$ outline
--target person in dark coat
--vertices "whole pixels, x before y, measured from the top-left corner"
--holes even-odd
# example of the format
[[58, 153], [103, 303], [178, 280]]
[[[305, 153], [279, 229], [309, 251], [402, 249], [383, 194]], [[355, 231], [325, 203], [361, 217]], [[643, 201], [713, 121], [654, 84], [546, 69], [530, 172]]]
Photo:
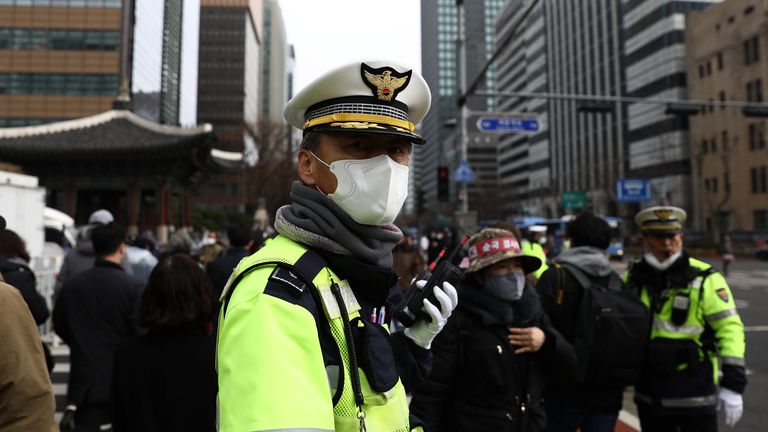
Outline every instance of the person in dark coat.
[[92, 268], [96, 259], [91, 238], [92, 231], [96, 226], [108, 224], [114, 221], [114, 217], [108, 210], [100, 209], [92, 213], [89, 217], [88, 224], [80, 228], [78, 232], [75, 247], [68, 252], [57, 275], [57, 282], [54, 290], [57, 294], [63, 285], [70, 279], [88, 269]]
[[512, 232], [494, 228], [488, 228], [473, 236], [469, 243], [470, 264], [460, 285], [458, 307], [432, 345], [435, 360], [428, 381], [415, 389], [411, 406], [412, 413], [423, 421], [429, 431], [461, 431], [526, 432], [543, 431], [546, 420], [543, 407], [542, 392], [545, 383], [544, 358], [554, 358], [555, 347], [561, 337], [551, 326], [541, 308], [534, 288], [526, 282], [525, 274], [535, 271], [541, 263], [537, 257], [522, 255], [519, 240]]
[[21, 237], [13, 231], [5, 229], [0, 231], [0, 272], [7, 283], [17, 288], [20, 292], [31, 312], [36, 324], [40, 325], [46, 321], [50, 314], [45, 298], [36, 290], [36, 278], [29, 266], [30, 256], [26, 249], [26, 245]]
[[[575, 330], [579, 319], [595, 319], [581, 316], [580, 309], [584, 289], [571, 272], [552, 267], [544, 273], [536, 286], [543, 307], [555, 328], [564, 336], [568, 354], [551, 376], [551, 381], [545, 393], [547, 400], [546, 410], [549, 420], [546, 431], [551, 432], [576, 432], [577, 428], [584, 432], [612, 432], [623, 404], [623, 386], [610, 386], [594, 383], [578, 383], [575, 378], [576, 372]], [[567, 224], [566, 233], [571, 242], [571, 248], [557, 257], [554, 261], [559, 264], [567, 264], [577, 268], [584, 274], [605, 286], [609, 285], [609, 278], [614, 271], [608, 259], [606, 250], [611, 240], [610, 226], [603, 219], [588, 212], [583, 212]]]
[[110, 423], [110, 401], [113, 361], [115, 349], [121, 340], [138, 335], [141, 331], [136, 316], [144, 285], [127, 274], [120, 264], [125, 252], [125, 230], [112, 223], [94, 228], [91, 235], [94, 251], [97, 257], [94, 267], [79, 274], [64, 284], [57, 298], [53, 315], [54, 330], [71, 349], [71, 365], [67, 395], [67, 410], [62, 420], [62, 431], [73, 429], [78, 432], [98, 431], [100, 427]]
[[148, 334], [121, 342], [116, 351], [113, 378], [113, 425], [115, 432], [132, 432], [215, 431], [217, 380], [215, 370], [215, 339], [210, 333], [216, 300], [213, 287], [203, 271], [189, 256], [175, 255], [164, 258], [153, 271], [144, 294], [139, 316], [141, 324], [149, 330]]
[[253, 242], [253, 237], [251, 233], [247, 228], [240, 226], [233, 226], [227, 229], [227, 233], [230, 245], [220, 256], [209, 262], [206, 266], [206, 273], [211, 280], [218, 296], [220, 295], [234, 269], [241, 260], [249, 255], [249, 250]]

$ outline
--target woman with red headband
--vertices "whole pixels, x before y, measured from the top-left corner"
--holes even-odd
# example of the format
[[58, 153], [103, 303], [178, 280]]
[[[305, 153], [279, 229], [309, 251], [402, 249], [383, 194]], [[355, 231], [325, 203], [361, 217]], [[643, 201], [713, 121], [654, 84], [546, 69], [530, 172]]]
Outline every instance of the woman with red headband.
[[519, 238], [509, 231], [488, 227], [469, 240], [469, 266], [459, 287], [459, 305], [443, 330], [433, 342], [434, 365], [428, 381], [415, 390], [411, 406], [412, 413], [425, 423], [429, 431], [542, 431], [546, 425], [541, 395], [544, 384], [543, 361], [553, 358], [558, 335], [543, 312], [534, 288], [526, 282], [526, 275], [538, 269], [542, 263], [538, 258], [522, 254]]

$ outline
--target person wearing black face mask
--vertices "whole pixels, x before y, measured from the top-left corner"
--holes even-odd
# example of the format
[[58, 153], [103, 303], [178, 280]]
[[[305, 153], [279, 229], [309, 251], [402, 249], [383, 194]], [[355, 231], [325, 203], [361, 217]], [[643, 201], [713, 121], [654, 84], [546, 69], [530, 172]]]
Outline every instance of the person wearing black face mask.
[[542, 264], [538, 258], [522, 254], [518, 237], [510, 231], [488, 227], [469, 239], [470, 264], [459, 287], [459, 305], [443, 330], [433, 342], [434, 364], [429, 380], [415, 389], [410, 410], [424, 422], [430, 431], [538, 431], [544, 430], [545, 420], [541, 394], [544, 383], [544, 365], [555, 358], [558, 342], [563, 339], [551, 326], [539, 303], [535, 290], [526, 280], [526, 274], [533, 272]]

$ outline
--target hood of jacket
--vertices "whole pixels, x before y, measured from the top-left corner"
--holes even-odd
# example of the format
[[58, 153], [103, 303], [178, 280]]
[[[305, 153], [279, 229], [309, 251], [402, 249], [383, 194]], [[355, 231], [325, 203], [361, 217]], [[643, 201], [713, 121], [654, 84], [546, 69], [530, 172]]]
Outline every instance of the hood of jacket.
[[613, 270], [609, 260], [605, 251], [601, 249], [589, 246], [578, 246], [570, 249], [564, 252], [556, 258], [556, 262], [561, 263], [567, 263], [579, 268], [585, 273], [595, 276], [602, 277], [608, 276]]
[[22, 268], [29, 270], [29, 264], [20, 257], [9, 257], [4, 258], [0, 258], [0, 273], [3, 273], [12, 271], [16, 271]]
[[74, 249], [80, 253], [87, 256], [93, 256], [94, 254], [93, 246], [91, 238], [91, 232], [95, 225], [86, 225], [79, 230], [77, 235], [75, 248]]

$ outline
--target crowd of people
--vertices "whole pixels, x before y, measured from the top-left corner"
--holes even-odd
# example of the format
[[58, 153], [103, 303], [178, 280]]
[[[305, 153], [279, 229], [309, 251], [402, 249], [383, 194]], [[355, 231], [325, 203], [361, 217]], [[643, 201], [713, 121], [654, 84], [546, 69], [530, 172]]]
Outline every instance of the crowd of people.
[[717, 431], [717, 408], [724, 410], [726, 424], [733, 427], [741, 418], [746, 381], [744, 328], [725, 278], [710, 266], [687, 255], [683, 247], [684, 210], [668, 206], [645, 208], [634, 217], [643, 237], [646, 254], [631, 263], [624, 275], [616, 274], [606, 255], [611, 231], [604, 219], [584, 211], [567, 224], [568, 247], [549, 261], [540, 247], [542, 231], [530, 230], [525, 237], [515, 225], [503, 220], [461, 241], [463, 261], [444, 251], [459, 241], [452, 230], [437, 230], [417, 241], [393, 224], [407, 196], [411, 146], [425, 144], [413, 128], [429, 110], [430, 92], [424, 80], [411, 69], [391, 62], [372, 61], [341, 66], [316, 80], [287, 103], [285, 120], [304, 131], [290, 203], [277, 210], [274, 227], [278, 235], [266, 243], [239, 226], [228, 229], [226, 247], [213, 232], [206, 236], [205, 249], [192, 258], [195, 243], [185, 229], [178, 230], [161, 253], [148, 235], [126, 244], [126, 233], [107, 210], [95, 211], [80, 232], [77, 246], [68, 252], [58, 278], [52, 314], [54, 329], [72, 352], [65, 412], [58, 426], [54, 421], [54, 399], [46, 363], [46, 349], [34, 327], [51, 314], [36, 289], [24, 241], [0, 223], [0, 270], [10, 284], [0, 283], [2, 349], [0, 373], [0, 429], [6, 431], [248, 431], [252, 430], [614, 432], [625, 389], [631, 385], [644, 431]]

